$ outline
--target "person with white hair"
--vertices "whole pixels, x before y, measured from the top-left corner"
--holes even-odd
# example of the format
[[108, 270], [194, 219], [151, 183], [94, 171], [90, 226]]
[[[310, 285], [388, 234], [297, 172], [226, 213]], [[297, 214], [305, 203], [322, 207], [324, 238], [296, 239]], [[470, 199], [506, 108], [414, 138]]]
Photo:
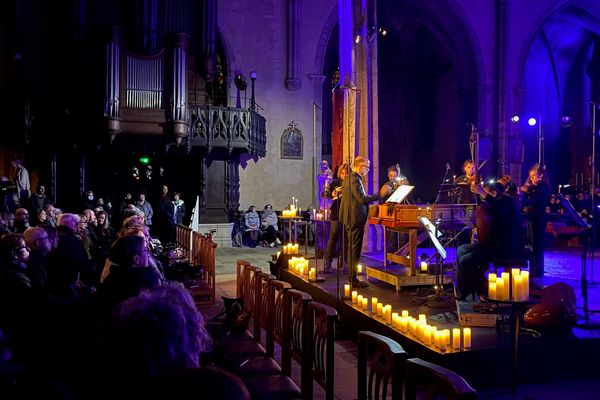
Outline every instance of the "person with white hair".
[[31, 194], [31, 190], [29, 174], [28, 170], [24, 166], [20, 159], [16, 159], [11, 163], [16, 170], [14, 180], [17, 191], [21, 204], [26, 205], [29, 198]]

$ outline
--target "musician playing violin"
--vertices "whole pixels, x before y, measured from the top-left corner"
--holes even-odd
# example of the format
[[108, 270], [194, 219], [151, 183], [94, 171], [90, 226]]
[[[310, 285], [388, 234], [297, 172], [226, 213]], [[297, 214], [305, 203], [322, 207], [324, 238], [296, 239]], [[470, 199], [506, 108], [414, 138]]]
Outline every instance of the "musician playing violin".
[[380, 197], [381, 195], [380, 203], [382, 204], [386, 202], [388, 198], [392, 195], [397, 188], [402, 185], [409, 185], [409, 182], [407, 178], [401, 175], [400, 168], [398, 164], [390, 166], [387, 170], [388, 181], [383, 184], [380, 190]]
[[472, 204], [476, 203], [476, 198], [475, 194], [470, 189], [471, 186], [477, 183], [477, 176], [475, 164], [472, 160], [468, 159], [463, 164], [462, 171], [463, 169], [464, 174], [456, 178], [455, 184], [460, 185], [461, 191], [459, 202], [459, 204]]

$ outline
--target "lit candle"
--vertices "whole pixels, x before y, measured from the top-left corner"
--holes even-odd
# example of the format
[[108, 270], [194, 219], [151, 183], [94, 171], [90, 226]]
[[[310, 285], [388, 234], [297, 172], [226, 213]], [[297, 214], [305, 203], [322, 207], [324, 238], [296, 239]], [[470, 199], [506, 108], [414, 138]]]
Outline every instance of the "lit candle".
[[491, 299], [496, 299], [497, 297], [497, 282], [489, 282], [488, 291], [488, 297]]
[[515, 275], [514, 277], [514, 281], [513, 288], [514, 288], [513, 297], [514, 300], [519, 301], [525, 300], [523, 294], [524, 294], [523, 287], [523, 277], [519, 275]]
[[409, 314], [408, 310], [402, 310], [401, 315], [403, 318], [407, 318], [409, 315]]
[[362, 274], [363, 268], [364, 267], [360, 264], [358, 264], [357, 267], [357, 272], [358, 274]]
[[357, 299], [358, 293], [357, 291], [352, 291], [351, 296], [352, 300], [352, 304], [356, 304], [357, 303]]
[[399, 328], [399, 316], [397, 312], [393, 312], [392, 315], [392, 326], [395, 328]]
[[425, 345], [430, 346], [431, 344], [431, 336], [432, 330], [430, 326], [426, 326], [424, 330], [424, 340], [423, 340]]
[[488, 281], [491, 282], [495, 282], [497, 278], [497, 274], [495, 273], [490, 273], [488, 276]]
[[369, 310], [368, 309], [368, 299], [365, 295], [365, 297], [363, 297], [362, 302], [362, 309], [365, 311]]
[[391, 316], [392, 312], [392, 308], [389, 304], [385, 306], [386, 310], [386, 316], [385, 321], [386, 319], [386, 324], [391, 325], [392, 321]]
[[503, 298], [504, 292], [504, 279], [502, 278], [497, 278], [496, 281], [496, 288], [497, 292], [496, 295], [496, 299], [500, 300], [504, 300], [504, 296]]
[[419, 314], [418, 316], [418, 320], [426, 323], [426, 315], [424, 314]]
[[422, 272], [427, 272], [428, 268], [428, 263], [425, 261], [421, 261], [420, 266], [421, 273]]
[[434, 345], [435, 347], [440, 348], [442, 340], [441, 341], [442, 335], [442, 331], [437, 331], [437, 328], [435, 332], [434, 330]]
[[277, 258], [279, 258], [281, 253], [281, 251], [278, 251], [276, 254]]
[[378, 298], [376, 297], [372, 297], [371, 300], [371, 312], [372, 314], [376, 314], [377, 312], [377, 308]]
[[378, 302], [376, 307], [376, 313], [378, 317], [382, 317], [383, 315], [383, 304], [379, 302]]
[[309, 271], [309, 280], [314, 281], [316, 280], [316, 270], [313, 266]]
[[399, 320], [400, 327], [400, 331], [404, 333], [406, 333], [408, 329], [408, 319], [405, 317], [400, 317], [400, 322]]
[[470, 348], [471, 346], [471, 328], [466, 327], [464, 328], [463, 329], [463, 342], [464, 348]]
[[357, 306], [358, 308], [362, 308], [363, 299], [363, 295], [359, 294], [357, 297]]
[[460, 328], [453, 328], [452, 331], [452, 345], [453, 349], [460, 349], [461, 338], [461, 332]]
[[344, 297], [348, 298], [349, 296], [350, 298], [350, 284], [344, 284]]

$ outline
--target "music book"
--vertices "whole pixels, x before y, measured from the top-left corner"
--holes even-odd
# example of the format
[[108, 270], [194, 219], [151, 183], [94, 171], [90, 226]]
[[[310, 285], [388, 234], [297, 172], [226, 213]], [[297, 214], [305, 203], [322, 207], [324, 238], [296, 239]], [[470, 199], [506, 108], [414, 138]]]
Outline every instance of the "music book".
[[412, 190], [415, 186], [404, 185], [400, 185], [392, 194], [386, 201], [386, 203], [401, 203]]

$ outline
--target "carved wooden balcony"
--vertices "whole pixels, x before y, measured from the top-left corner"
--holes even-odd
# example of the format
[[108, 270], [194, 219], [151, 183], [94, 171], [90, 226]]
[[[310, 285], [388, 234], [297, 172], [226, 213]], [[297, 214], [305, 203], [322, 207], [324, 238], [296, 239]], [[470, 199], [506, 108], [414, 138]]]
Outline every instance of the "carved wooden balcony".
[[217, 148], [226, 149], [229, 153], [233, 152], [246, 153], [261, 157], [266, 156], [266, 127], [265, 118], [254, 110], [241, 108], [189, 105], [190, 129], [188, 139], [188, 146], [205, 147], [209, 152]]

